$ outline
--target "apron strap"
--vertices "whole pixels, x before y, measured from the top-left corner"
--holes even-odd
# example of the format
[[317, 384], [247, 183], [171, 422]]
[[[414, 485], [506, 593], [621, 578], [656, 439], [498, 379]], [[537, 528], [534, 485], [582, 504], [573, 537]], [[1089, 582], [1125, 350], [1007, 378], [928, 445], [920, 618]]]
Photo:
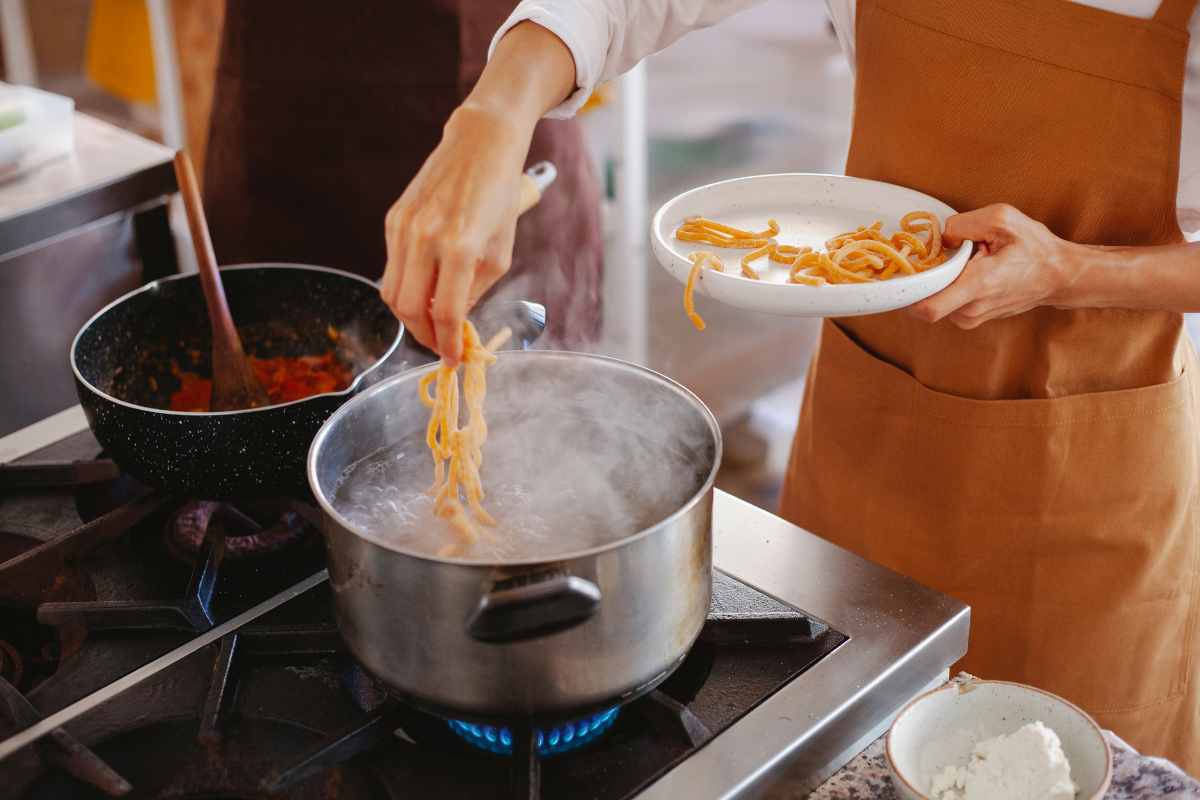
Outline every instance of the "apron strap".
[[1154, 20], [1168, 26], [1187, 31], [1193, 13], [1196, 7], [1197, 0], [1162, 0], [1154, 16]]

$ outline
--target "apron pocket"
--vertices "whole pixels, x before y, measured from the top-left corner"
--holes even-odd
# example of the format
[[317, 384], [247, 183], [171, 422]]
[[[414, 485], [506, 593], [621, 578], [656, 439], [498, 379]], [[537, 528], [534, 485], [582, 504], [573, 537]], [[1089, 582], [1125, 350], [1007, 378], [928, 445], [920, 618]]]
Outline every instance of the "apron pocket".
[[871, 507], [869, 514], [817, 512], [829, 537], [856, 537], [854, 550], [972, 605], [971, 646], [965, 665], [983, 677], [1024, 681], [1059, 693], [1095, 713], [1131, 710], [1160, 704], [1184, 693], [1190, 664], [1197, 551], [1196, 522], [1197, 451], [1190, 362], [1184, 374], [1163, 385], [1045, 400], [978, 401], [929, 390], [903, 371], [872, 356], [833, 324], [827, 322], [794, 458], [818, 464], [869, 465], [871, 482], [829, 480], [811, 497], [844, 511], [856, 505]]

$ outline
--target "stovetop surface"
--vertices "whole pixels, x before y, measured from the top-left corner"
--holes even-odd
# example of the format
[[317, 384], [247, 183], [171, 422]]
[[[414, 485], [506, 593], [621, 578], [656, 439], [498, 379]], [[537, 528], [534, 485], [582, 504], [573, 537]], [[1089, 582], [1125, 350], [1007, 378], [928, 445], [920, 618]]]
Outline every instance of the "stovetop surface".
[[[215, 746], [198, 744], [203, 696], [189, 692], [190, 715], [162, 718], [142, 710], [139, 726], [95, 745], [95, 752], [135, 786], [143, 797], [256, 796], [264, 778], [294, 767], [339, 735], [372, 722], [394, 704], [391, 720], [403, 734], [388, 737], [377, 747], [287, 787], [287, 797], [320, 797], [332, 780], [342, 787], [337, 797], [355, 797], [352, 786], [375, 787], [367, 796], [511, 798], [512, 771], [520, 768], [513, 757], [484, 752], [454, 736], [447, 722], [386, 701], [374, 709], [361, 709], [349, 687], [357, 670], [348, 658], [335, 655], [310, 658], [251, 657], [241, 668], [237, 700]], [[672, 709], [643, 698], [622, 709], [613, 728], [585, 748], [544, 759], [541, 766], [542, 797], [627, 798], [704, 743], [691, 741]], [[717, 735], [746, 711], [838, 642], [836, 634], [808, 648], [759, 648], [746, 655], [701, 643], [661, 690], [666, 697], [680, 702], [704, 729], [700, 736]], [[24, 797], [104, 797], [60, 771], [42, 772]], [[203, 684], [204, 669], [192, 666], [190, 679]]]
[[[508, 797], [522, 783], [520, 758], [484, 752], [456, 735], [447, 721], [418, 712], [389, 696], [346, 654], [337, 635], [328, 587], [322, 584], [65, 725], [69, 739], [51, 736], [0, 763], [0, 782], [29, 797], [101, 797], [119, 775], [133, 785], [133, 797], [265, 797], [269, 788], [290, 797]], [[126, 478], [73, 489], [0, 489], [0, 562], [25, 553], [26, 562], [0, 564], [0, 641], [9, 641], [17, 653], [0, 672], [11, 688], [0, 707], [0, 739], [29, 725], [32, 718], [61, 708], [321, 569], [325, 553], [304, 499], [219, 506], [158, 497]], [[657, 691], [621, 709], [612, 728], [586, 747], [540, 760], [542, 797], [628, 798], [688, 757], [848, 639], [843, 633], [718, 571], [709, 625], [682, 665]], [[49, 546], [30, 559], [36, 545], [125, 514], [94, 546], [58, 557]], [[96, 459], [98, 444], [83, 432], [36, 453], [29, 461]]]

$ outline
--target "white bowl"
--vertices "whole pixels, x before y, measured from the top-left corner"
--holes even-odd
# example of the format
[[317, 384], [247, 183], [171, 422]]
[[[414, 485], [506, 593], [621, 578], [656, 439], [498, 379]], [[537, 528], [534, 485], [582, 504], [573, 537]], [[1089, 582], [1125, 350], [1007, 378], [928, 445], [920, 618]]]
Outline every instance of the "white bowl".
[[1112, 751], [1099, 726], [1084, 712], [1073, 704], [1042, 690], [1020, 684], [994, 681], [971, 681], [940, 688], [919, 697], [902, 710], [889, 731], [886, 743], [886, 757], [898, 794], [908, 800], [927, 800], [932, 775], [946, 765], [966, 765], [973, 747], [981, 740], [1012, 733], [1030, 722], [1041, 721], [1058, 735], [1071, 768], [1071, 775], [1078, 787], [1077, 800], [1099, 800], [1108, 788], [1112, 775]]
[[696, 293], [738, 308], [784, 316], [819, 317], [848, 317], [885, 312], [911, 305], [944, 289], [961, 273], [973, 250], [970, 241], [948, 252], [948, 261], [924, 272], [872, 283], [811, 286], [788, 283], [788, 268], [760, 258], [754, 265], [762, 280], [741, 277], [739, 263], [745, 252], [674, 239], [675, 230], [688, 217], [700, 215], [743, 229], [761, 230], [769, 217], [778, 220], [782, 231], [775, 237], [780, 243], [824, 249], [824, 243], [835, 235], [881, 219], [886, 232], [896, 230], [902, 215], [918, 209], [935, 213], [943, 222], [956, 211], [941, 201], [911, 189], [881, 182], [837, 175], [790, 173], [746, 177], [718, 182], [690, 190], [663, 204], [652, 222], [652, 245], [657, 261], [680, 282], [685, 284], [692, 265], [686, 256], [697, 250], [710, 250], [719, 255], [726, 266], [725, 272], [703, 269], [696, 284]]

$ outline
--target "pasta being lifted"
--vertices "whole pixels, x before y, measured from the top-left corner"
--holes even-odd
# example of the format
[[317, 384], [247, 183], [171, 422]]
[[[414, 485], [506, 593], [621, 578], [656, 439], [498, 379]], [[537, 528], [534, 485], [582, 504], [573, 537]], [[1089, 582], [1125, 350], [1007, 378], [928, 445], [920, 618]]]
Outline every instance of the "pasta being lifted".
[[[881, 221], [840, 234], [826, 241], [824, 251], [778, 243], [774, 238], [781, 232], [778, 223], [771, 219], [766, 230], [757, 232], [743, 230], [702, 217], [688, 217], [676, 231], [675, 237], [681, 241], [700, 242], [726, 248], [751, 250], [740, 259], [742, 277], [759, 280], [761, 276], [751, 263], [762, 258], [789, 268], [788, 282], [816, 287], [842, 283], [867, 283], [887, 280], [900, 275], [912, 275], [942, 264], [946, 259], [943, 249], [940, 222], [936, 215], [925, 211], [913, 211], [900, 218], [900, 229], [888, 237], [883, 234]], [[704, 330], [706, 324], [694, 308], [694, 289], [702, 268], [706, 266], [724, 272], [724, 265], [718, 255], [707, 251], [696, 251], [687, 256], [693, 265], [684, 288], [684, 309], [697, 330]]]
[[[507, 327], [483, 345], [473, 324], [467, 320], [464, 324], [461, 396], [467, 406], [467, 425], [459, 429], [460, 397], [458, 370], [443, 363], [435, 370], [423, 376], [419, 383], [420, 400], [432, 410], [425, 437], [435, 464], [434, 483], [430, 490], [434, 497], [434, 515], [449, 522], [460, 539], [446, 545], [438, 555], [453, 556], [460, 553], [480, 535], [475, 522], [490, 526], [496, 522], [483, 508], [481, 502], [485, 496], [479, 474], [482, 463], [482, 448], [488, 434], [483, 410], [486, 393], [486, 368], [496, 361], [495, 350], [504, 344], [512, 333]], [[460, 489], [465, 496], [470, 512], [463, 505]], [[430, 384], [435, 384], [434, 395], [429, 394]]]

